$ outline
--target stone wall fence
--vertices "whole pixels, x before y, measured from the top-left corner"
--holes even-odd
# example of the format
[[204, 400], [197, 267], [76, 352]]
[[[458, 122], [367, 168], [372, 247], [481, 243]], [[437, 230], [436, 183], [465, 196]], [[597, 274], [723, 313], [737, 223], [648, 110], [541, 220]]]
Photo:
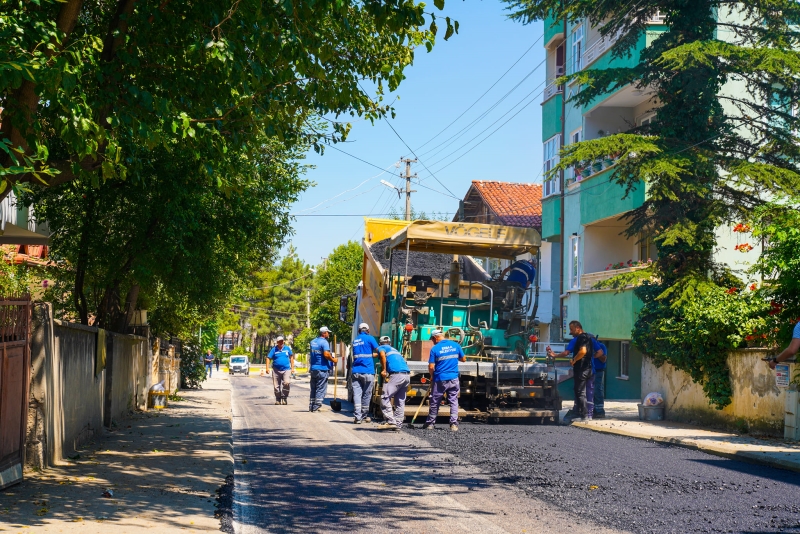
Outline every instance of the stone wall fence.
[[[785, 427], [793, 435], [796, 426], [793, 422], [797, 416], [797, 394], [794, 387], [781, 387], [776, 380], [776, 373], [761, 359], [775, 354], [772, 350], [762, 349], [731, 350], [727, 358], [733, 394], [730, 404], [721, 410], [715, 409], [709, 402], [700, 385], [694, 382], [688, 374], [667, 363], [657, 368], [649, 357], [644, 356], [642, 366], [642, 395], [652, 392], [662, 393], [665, 403], [665, 416], [667, 420], [710, 426], [728, 430], [773, 436], [784, 436]], [[797, 363], [790, 363], [790, 373], [793, 377], [797, 371]], [[785, 437], [799, 439], [792, 436]], [[794, 398], [794, 407], [791, 402]]]

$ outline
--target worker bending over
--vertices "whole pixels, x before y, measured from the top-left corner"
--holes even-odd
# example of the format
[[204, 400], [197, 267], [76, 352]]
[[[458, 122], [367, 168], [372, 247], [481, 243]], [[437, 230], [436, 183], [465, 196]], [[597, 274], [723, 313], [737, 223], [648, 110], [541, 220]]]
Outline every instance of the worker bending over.
[[[410, 381], [409, 368], [405, 360], [398, 350], [390, 345], [391, 339], [387, 336], [381, 336], [380, 345], [377, 352], [380, 358], [382, 369], [381, 375], [385, 378], [381, 399], [381, 405], [384, 421], [378, 428], [382, 430], [390, 430], [397, 431], [401, 429], [404, 418], [405, 404], [407, 391]], [[394, 408], [391, 407], [394, 400]]]
[[458, 431], [458, 397], [460, 390], [458, 362], [466, 361], [465, 355], [460, 345], [453, 341], [445, 338], [441, 330], [436, 329], [431, 332], [431, 339], [435, 345], [430, 349], [429, 364], [429, 370], [433, 382], [430, 397], [429, 413], [423, 428], [434, 428], [436, 419], [441, 402], [446, 393], [450, 408], [450, 431]]

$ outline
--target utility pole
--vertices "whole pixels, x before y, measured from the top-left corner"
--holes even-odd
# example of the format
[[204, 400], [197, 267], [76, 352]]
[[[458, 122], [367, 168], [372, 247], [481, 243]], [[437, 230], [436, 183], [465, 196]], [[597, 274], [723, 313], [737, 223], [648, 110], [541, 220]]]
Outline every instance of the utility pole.
[[405, 221], [411, 221], [411, 193], [417, 191], [411, 190], [411, 177], [416, 178], [418, 174], [411, 175], [411, 163], [416, 163], [418, 159], [400, 158], [400, 160], [406, 164], [406, 169], [405, 176], [406, 184], [405, 193], [406, 197], [405, 212]]
[[311, 328], [310, 317], [310, 289], [306, 289], [306, 327], [310, 329]]

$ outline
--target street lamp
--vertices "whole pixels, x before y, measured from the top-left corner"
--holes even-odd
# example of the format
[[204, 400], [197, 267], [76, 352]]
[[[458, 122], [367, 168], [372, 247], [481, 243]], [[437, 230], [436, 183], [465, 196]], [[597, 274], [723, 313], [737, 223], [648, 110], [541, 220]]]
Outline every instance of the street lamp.
[[380, 180], [380, 183], [385, 186], [396, 191], [398, 195], [398, 198], [400, 198], [401, 194], [404, 191], [389, 182], [385, 180]]

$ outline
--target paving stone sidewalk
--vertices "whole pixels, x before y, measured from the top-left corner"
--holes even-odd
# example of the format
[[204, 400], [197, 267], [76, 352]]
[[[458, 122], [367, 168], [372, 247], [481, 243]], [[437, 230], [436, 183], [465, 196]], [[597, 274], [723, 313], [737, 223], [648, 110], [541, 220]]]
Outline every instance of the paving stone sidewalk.
[[[80, 457], [42, 473], [26, 472], [24, 482], [0, 492], [0, 532], [130, 533], [145, 532], [203, 532], [220, 530], [220, 519], [216, 517], [218, 492], [232, 472], [230, 385], [226, 373], [214, 373], [213, 379], [204, 382], [203, 389], [179, 392], [182, 400], [170, 403], [166, 410], [137, 413], [100, 439], [79, 451]], [[114, 493], [112, 497], [102, 497], [107, 489]]]
[[637, 401], [628, 401], [612, 402], [606, 401], [606, 418], [592, 421], [571, 423], [575, 426], [595, 431], [672, 444], [703, 451], [715, 455], [772, 466], [793, 471], [800, 472], [800, 443], [790, 442], [775, 438], [760, 438], [702, 428], [696, 426], [669, 421], [639, 421], [638, 414]]

